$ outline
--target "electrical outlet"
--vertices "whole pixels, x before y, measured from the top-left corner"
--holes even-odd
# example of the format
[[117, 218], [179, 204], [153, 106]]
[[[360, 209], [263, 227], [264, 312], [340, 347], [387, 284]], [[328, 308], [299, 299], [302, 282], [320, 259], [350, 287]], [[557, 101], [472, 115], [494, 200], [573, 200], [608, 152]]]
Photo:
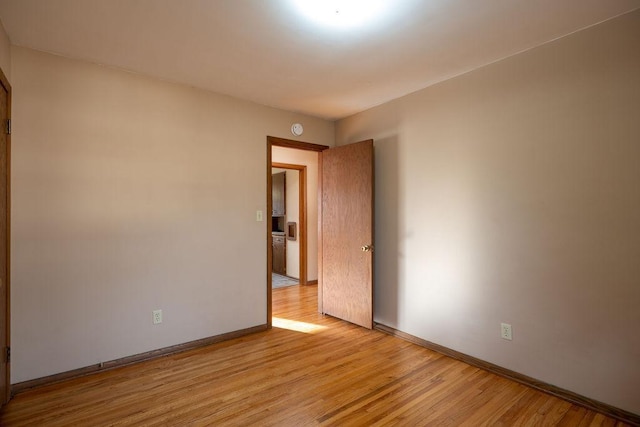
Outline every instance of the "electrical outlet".
[[511, 324], [501, 323], [501, 338], [505, 339], [506, 340], [512, 340], [512, 328]]
[[261, 210], [257, 210], [256, 213], [256, 221], [259, 222], [263, 221], [263, 212]]
[[162, 310], [158, 309], [160, 310], [153, 310], [152, 314], [153, 324], [158, 324], [162, 323]]

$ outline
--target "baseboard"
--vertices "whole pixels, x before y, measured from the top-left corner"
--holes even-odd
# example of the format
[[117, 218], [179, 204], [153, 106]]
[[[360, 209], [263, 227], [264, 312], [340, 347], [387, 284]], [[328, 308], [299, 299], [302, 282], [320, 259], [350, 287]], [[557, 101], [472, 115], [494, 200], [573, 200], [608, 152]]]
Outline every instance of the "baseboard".
[[96, 373], [146, 361], [194, 349], [220, 342], [229, 340], [255, 333], [264, 331], [268, 329], [268, 325], [264, 324], [248, 328], [192, 341], [134, 355], [110, 361], [84, 367], [52, 375], [18, 383], [12, 384], [11, 389], [11, 396], [38, 387], [40, 387]]
[[318, 280], [317, 279], [315, 280], [307, 281], [306, 285], [316, 285], [318, 284]]
[[640, 426], [640, 416], [613, 406], [588, 398], [578, 394], [535, 379], [505, 368], [428, 341], [382, 324], [376, 323], [374, 329], [413, 343], [471, 365], [485, 370], [554, 396], [558, 397], [567, 401], [635, 426]]

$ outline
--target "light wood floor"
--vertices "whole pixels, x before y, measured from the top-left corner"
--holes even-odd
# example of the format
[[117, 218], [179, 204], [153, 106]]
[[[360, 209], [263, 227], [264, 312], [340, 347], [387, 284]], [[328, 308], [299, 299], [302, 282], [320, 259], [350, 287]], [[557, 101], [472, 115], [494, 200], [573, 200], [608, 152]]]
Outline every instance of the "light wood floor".
[[[275, 326], [272, 330], [159, 359], [25, 392], [15, 397], [4, 410], [0, 422], [4, 426], [80, 426], [129, 425], [195, 426], [224, 425], [295, 426], [320, 425], [353, 426], [388, 425], [424, 426], [429, 425], [508, 426], [523, 425], [606, 426], [625, 425], [614, 420], [377, 331], [369, 331], [316, 313], [316, 286], [296, 286], [273, 290]], [[295, 320], [304, 323], [287, 322], [279, 319]]]

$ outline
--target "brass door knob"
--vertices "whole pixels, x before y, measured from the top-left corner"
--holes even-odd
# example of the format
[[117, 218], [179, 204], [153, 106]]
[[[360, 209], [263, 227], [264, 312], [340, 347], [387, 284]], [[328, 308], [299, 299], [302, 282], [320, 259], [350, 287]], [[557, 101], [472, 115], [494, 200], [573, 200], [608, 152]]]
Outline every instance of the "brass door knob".
[[365, 245], [361, 247], [361, 250], [364, 252], [373, 252], [374, 248], [372, 245]]

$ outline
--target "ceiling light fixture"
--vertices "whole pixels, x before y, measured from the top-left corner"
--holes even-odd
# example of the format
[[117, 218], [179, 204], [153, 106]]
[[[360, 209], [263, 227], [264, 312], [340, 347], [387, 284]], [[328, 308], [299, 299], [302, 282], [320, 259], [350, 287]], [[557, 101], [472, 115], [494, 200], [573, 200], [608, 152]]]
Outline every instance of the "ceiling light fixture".
[[389, 4], [389, 0], [291, 0], [299, 13], [316, 24], [328, 27], [345, 29], [359, 27], [372, 23], [382, 16]]

